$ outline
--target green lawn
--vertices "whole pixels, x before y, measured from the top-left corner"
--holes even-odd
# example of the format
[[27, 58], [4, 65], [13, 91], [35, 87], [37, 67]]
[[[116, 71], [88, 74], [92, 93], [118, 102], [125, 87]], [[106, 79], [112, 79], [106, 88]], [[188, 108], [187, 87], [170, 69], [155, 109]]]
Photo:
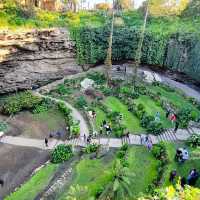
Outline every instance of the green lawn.
[[139, 196], [140, 193], [145, 193], [147, 189], [149, 184], [151, 184], [154, 178], [156, 178], [157, 174], [157, 165], [158, 163], [152, 155], [150, 151], [149, 153], [145, 147], [133, 146], [135, 147], [131, 147], [129, 151], [128, 161], [130, 165], [130, 168], [131, 172], [135, 173], [135, 178], [133, 178], [133, 183], [131, 187], [131, 189], [133, 193], [134, 196]]
[[156, 112], [159, 112], [160, 114], [160, 119], [163, 124], [163, 125], [165, 128], [169, 128], [173, 126], [172, 125], [168, 119], [165, 118], [166, 114], [164, 110], [158, 105], [157, 105], [155, 101], [153, 101], [149, 96], [145, 96], [143, 95], [138, 98], [139, 99], [137, 99], [133, 101], [137, 104], [141, 104], [140, 103], [144, 105], [145, 109], [145, 110], [149, 115], [154, 116], [155, 116]]
[[123, 123], [131, 133], [140, 133], [144, 132], [144, 130], [140, 125], [140, 123], [138, 119], [134, 115], [129, 112], [127, 106], [120, 102], [121, 101], [114, 97], [107, 97], [104, 102], [106, 106], [113, 110], [114, 111], [120, 112], [123, 116], [123, 120], [122, 121]]
[[[182, 164], [180, 164], [174, 161], [174, 157], [176, 153], [176, 148], [180, 147], [184, 147], [184, 144], [180, 143], [175, 145], [171, 143], [167, 143], [166, 145], [168, 154], [169, 156], [169, 163], [164, 175], [163, 185], [166, 186], [170, 185], [169, 180], [169, 175], [172, 170], [177, 170], [177, 172], [179, 176], [187, 178], [189, 171], [193, 168], [197, 168], [195, 169], [199, 170], [200, 164], [200, 149], [195, 149], [187, 147], [188, 151], [189, 149], [190, 158], [189, 160]], [[200, 187], [200, 179], [199, 179], [196, 186]]]
[[58, 130], [62, 127], [65, 126], [66, 123], [62, 113], [60, 112], [56, 109], [49, 109], [48, 111], [39, 113], [37, 114], [33, 114], [33, 118], [38, 121], [42, 121], [46, 123], [44, 124], [47, 124], [49, 130], [52, 131]]
[[53, 176], [58, 166], [59, 165], [52, 164], [48, 164], [48, 165], [39, 170], [36, 174], [32, 177], [15, 192], [13, 193], [9, 196], [4, 199], [6, 200], [34, 200], [38, 193], [40, 193], [46, 187]]
[[150, 86], [151, 89], [162, 94], [160, 95], [165, 98], [169, 101], [173, 103], [176, 107], [181, 108], [183, 108], [183, 105], [185, 109], [186, 107], [190, 108], [195, 111], [196, 114], [199, 115], [200, 115], [200, 111], [198, 109], [185, 99], [184, 98], [178, 91], [174, 91], [170, 92], [171, 91], [166, 91], [165, 89], [158, 86]]
[[[103, 187], [108, 184], [112, 177], [111, 169], [112, 165], [113, 156], [110, 157], [112, 158], [106, 159], [104, 161], [104, 158], [100, 159], [90, 159], [86, 157], [79, 162], [74, 169], [74, 173], [72, 183], [69, 185], [73, 186], [77, 185], [77, 184], [81, 186], [86, 186], [89, 190], [91, 196], [93, 196]], [[61, 195], [60, 199], [63, 200], [66, 198], [67, 194], [67, 190]]]
[[95, 122], [95, 126], [97, 130], [100, 130], [100, 126], [101, 126], [103, 120], [106, 120], [106, 115], [101, 109], [97, 108], [95, 108], [96, 116]]

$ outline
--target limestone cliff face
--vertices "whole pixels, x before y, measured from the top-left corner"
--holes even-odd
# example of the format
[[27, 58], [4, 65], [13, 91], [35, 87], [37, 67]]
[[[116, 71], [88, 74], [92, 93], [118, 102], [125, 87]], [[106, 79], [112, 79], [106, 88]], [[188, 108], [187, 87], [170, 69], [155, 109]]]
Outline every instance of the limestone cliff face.
[[36, 88], [46, 84], [47, 83], [59, 79], [63, 78], [63, 76], [68, 75], [74, 74], [82, 71], [81, 67], [77, 65], [75, 61], [74, 46], [72, 42], [69, 37], [69, 33], [64, 29], [49, 29], [47, 30], [35, 30], [27, 32], [19, 33], [12, 33], [4, 32], [0, 33], [0, 94], [17, 91], [19, 90]]

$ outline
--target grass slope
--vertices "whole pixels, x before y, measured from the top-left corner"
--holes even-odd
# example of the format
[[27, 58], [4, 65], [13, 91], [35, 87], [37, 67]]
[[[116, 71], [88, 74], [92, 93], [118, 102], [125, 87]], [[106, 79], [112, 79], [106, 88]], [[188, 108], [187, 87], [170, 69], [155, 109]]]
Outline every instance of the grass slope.
[[144, 105], [145, 109], [145, 110], [149, 115], [154, 116], [155, 116], [156, 112], [159, 112], [160, 114], [160, 119], [163, 124], [164, 127], [166, 128], [170, 128], [172, 126], [169, 120], [167, 120], [165, 116], [166, 114], [164, 110], [158, 105], [157, 105], [155, 101], [153, 101], [149, 96], [145, 96], [143, 95], [141, 96], [133, 102], [137, 103], [135, 104], [140, 104], [140, 103]]
[[46, 187], [53, 176], [58, 166], [59, 165], [49, 164], [48, 165], [39, 170], [36, 174], [16, 191], [9, 196], [4, 199], [7, 200], [34, 200], [37, 195], [38, 194]]
[[114, 111], [120, 112], [123, 116], [123, 120], [122, 121], [123, 123], [131, 133], [139, 133], [144, 132], [144, 129], [140, 126], [140, 122], [139, 121], [134, 115], [129, 112], [127, 106], [120, 102], [121, 101], [114, 97], [107, 97], [105, 100], [105, 105]]
[[95, 122], [95, 126], [97, 130], [100, 130], [100, 126], [101, 126], [103, 120], [106, 120], [106, 115], [101, 109], [97, 108], [95, 108], [96, 116]]
[[133, 184], [131, 185], [131, 189], [132, 191], [134, 196], [139, 196], [140, 193], [146, 193], [146, 191], [148, 187], [148, 185], [152, 183], [153, 179], [157, 176], [157, 167], [158, 161], [152, 156], [151, 152], [148, 152], [145, 147], [144, 147], [134, 146], [136, 147], [131, 147], [129, 151], [128, 161], [130, 165], [129, 167], [131, 171], [131, 172], [135, 173], [135, 177], [133, 180]]
[[158, 86], [151, 86], [151, 89], [155, 91], [160, 93], [163, 98], [165, 98], [173, 103], [176, 107], [181, 108], [183, 108], [184, 105], [184, 108], [190, 108], [197, 114], [195, 115], [200, 115], [200, 111], [198, 109], [185, 99], [184, 98], [184, 97], [180, 95], [178, 91], [167, 91], [164, 89]]
[[[102, 188], [106, 185], [107, 185], [110, 180], [112, 177], [111, 169], [114, 156], [110, 153], [106, 155], [106, 157], [99, 159], [91, 159], [90, 160], [88, 156], [86, 156], [78, 163], [74, 169], [74, 172], [73, 179], [70, 185], [73, 186], [77, 185], [89, 187], [88, 188], [91, 196], [93, 196]], [[66, 188], [66, 191], [62, 194], [61, 195], [60, 200], [64, 200], [66, 197], [68, 193], [68, 188]]]
[[[171, 143], [166, 143], [167, 151], [167, 152], [169, 156], [169, 163], [167, 167], [167, 169], [164, 174], [163, 185], [166, 186], [170, 185], [169, 179], [169, 175], [172, 170], [177, 170], [177, 172], [179, 176], [187, 178], [189, 171], [193, 168], [197, 168], [195, 169], [199, 170], [200, 164], [200, 149], [195, 149], [187, 147], [188, 150], [189, 148], [190, 159], [183, 164], [180, 164], [174, 161], [174, 157], [176, 153], [176, 148], [180, 147], [184, 147], [184, 144], [180, 143], [175, 145]], [[196, 185], [196, 186], [200, 187], [200, 179], [199, 179]]]

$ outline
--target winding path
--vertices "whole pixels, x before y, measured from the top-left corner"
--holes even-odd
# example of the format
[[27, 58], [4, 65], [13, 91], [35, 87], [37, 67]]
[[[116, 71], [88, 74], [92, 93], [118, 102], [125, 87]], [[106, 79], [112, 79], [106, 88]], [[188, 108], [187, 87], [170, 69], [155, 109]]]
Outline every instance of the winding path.
[[[41, 94], [42, 91], [49, 91], [55, 88], [59, 84], [64, 83], [65, 77], [64, 79], [54, 82], [35, 91], [33, 91], [34, 94], [40, 97], [51, 100], [57, 103], [60, 102], [65, 104], [72, 112], [71, 114], [74, 119], [80, 122], [80, 137], [76, 139], [71, 140], [61, 141], [54, 139], [49, 139], [49, 146], [45, 148], [44, 140], [24, 138], [22, 137], [4, 136], [0, 141], [2, 143], [10, 144], [20, 146], [33, 147], [41, 149], [48, 150], [55, 148], [58, 144], [71, 144], [75, 146], [81, 146], [83, 147], [87, 145], [84, 139], [84, 133], [87, 137], [89, 134], [89, 129], [87, 123], [79, 111], [67, 102], [62, 100]], [[183, 141], [187, 140], [191, 134], [195, 133], [200, 135], [200, 127], [189, 127], [189, 129], [180, 129], [174, 134], [172, 129], [168, 129], [164, 131], [161, 135], [155, 136], [150, 134], [149, 136], [154, 144], [158, 143], [161, 141], [171, 141], [169, 142]], [[109, 145], [109, 147], [117, 148], [122, 146], [126, 142], [132, 145], [142, 145], [141, 140], [145, 134], [138, 135], [130, 135], [130, 139], [108, 138], [104, 138], [92, 139], [91, 143], [98, 143], [102, 145]], [[200, 101], [200, 94], [195, 90], [181, 83], [174, 81], [167, 77], [158, 74], [151, 71], [154, 76], [158, 76], [163, 83], [168, 84], [173, 87], [180, 89], [185, 92], [188, 96], [191, 96]], [[78, 74], [66, 78], [69, 79], [76, 78], [80, 77], [84, 75], [89, 72], [85, 72]], [[102, 71], [105, 69], [102, 67], [98, 67], [100, 68], [90, 70], [88, 71]]]

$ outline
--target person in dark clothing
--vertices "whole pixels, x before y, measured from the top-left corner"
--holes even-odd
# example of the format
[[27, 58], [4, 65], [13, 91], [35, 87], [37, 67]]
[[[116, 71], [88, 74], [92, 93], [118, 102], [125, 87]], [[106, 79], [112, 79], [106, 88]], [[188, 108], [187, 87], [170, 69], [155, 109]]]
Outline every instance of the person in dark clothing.
[[130, 143], [130, 132], [127, 132], [126, 136], [127, 140], [127, 143]]
[[88, 141], [87, 140], [87, 138], [85, 134], [84, 134], [83, 138], [84, 136], [84, 142]]
[[45, 138], [45, 144], [47, 148], [48, 146], [48, 138]]
[[174, 133], [176, 133], [178, 129], [179, 125], [179, 122], [176, 120], [175, 124]]
[[184, 188], [186, 184], [186, 178], [184, 177], [182, 177], [180, 181], [181, 187]]
[[187, 177], [188, 185], [193, 186], [195, 185], [197, 180], [198, 180], [199, 176], [199, 174], [196, 169], [192, 169], [189, 174], [188, 179]]
[[107, 123], [104, 119], [103, 122], [103, 128]]
[[174, 170], [170, 172], [169, 182], [170, 180], [170, 182], [174, 182], [175, 178], [177, 174], [176, 170]]
[[2, 179], [0, 179], [0, 184], [2, 188], [4, 185], [4, 180]]
[[170, 110], [167, 110], [166, 114], [166, 118], [168, 118], [170, 114]]

